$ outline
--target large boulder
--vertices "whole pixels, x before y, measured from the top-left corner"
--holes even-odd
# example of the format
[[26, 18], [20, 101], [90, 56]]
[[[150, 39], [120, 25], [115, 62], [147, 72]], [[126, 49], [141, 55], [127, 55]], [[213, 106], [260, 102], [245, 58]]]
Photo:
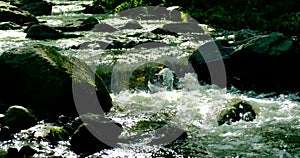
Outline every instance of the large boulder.
[[38, 21], [35, 17], [28, 12], [17, 8], [17, 7], [4, 2], [0, 1], [0, 22], [13, 22], [20, 25], [23, 25], [27, 23], [37, 23]]
[[[99, 76], [94, 74], [84, 62], [74, 57], [68, 57], [63, 55], [51, 47], [39, 44], [35, 44], [27, 46], [12, 49], [5, 52], [0, 56], [0, 74], [1, 72], [0, 85], [1, 89], [0, 96], [0, 102], [10, 105], [19, 104], [34, 110], [37, 114], [58, 115], [56, 114], [78, 115], [77, 110], [81, 113], [90, 112], [108, 112], [112, 106], [112, 100], [103, 81]], [[99, 102], [102, 108], [99, 108]]]
[[[270, 92], [272, 91], [279, 92], [299, 90], [300, 86], [300, 78], [295, 71], [296, 68], [300, 67], [299, 58], [300, 60], [299, 45], [295, 42], [294, 42], [287, 37], [280, 33], [275, 32], [265, 35], [258, 35], [242, 41], [237, 46], [232, 52], [232, 48], [224, 49], [227, 47], [218, 47], [218, 51], [215, 47], [217, 47], [213, 42], [206, 44], [193, 53], [189, 59], [198, 76], [199, 80], [211, 84], [211, 72], [220, 70], [222, 65], [226, 69], [226, 73], [227, 87], [231, 87], [233, 86], [241, 90], [253, 90], [257, 92]], [[220, 83], [219, 86], [225, 86], [226, 84]], [[210, 67], [212, 71], [208, 71], [208, 67]], [[203, 50], [207, 52], [199, 53]], [[209, 48], [208, 45], [212, 45]], [[203, 54], [205, 57], [205, 61], [203, 56]]]
[[288, 38], [282, 34], [277, 32], [265, 35], [261, 35], [251, 38], [245, 43], [239, 46], [230, 56], [230, 60], [225, 62], [227, 73], [229, 86], [230, 84], [240, 89], [260, 91], [266, 92], [273, 91], [299, 90], [300, 84], [299, 82], [300, 78], [295, 71], [295, 69], [300, 67], [299, 58], [300, 60], [300, 53], [294, 48], [299, 47]]

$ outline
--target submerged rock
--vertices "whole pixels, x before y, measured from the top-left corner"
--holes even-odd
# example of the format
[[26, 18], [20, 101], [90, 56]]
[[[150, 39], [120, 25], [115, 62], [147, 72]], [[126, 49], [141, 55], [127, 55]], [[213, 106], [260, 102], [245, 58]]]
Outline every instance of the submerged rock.
[[223, 110], [220, 114], [217, 119], [219, 125], [225, 124], [231, 124], [232, 122], [236, 122], [242, 120], [249, 122], [247, 121], [252, 121], [256, 118], [256, 114], [251, 105], [248, 103], [242, 100], [237, 99], [228, 103], [225, 107], [226, 109]]
[[[103, 112], [108, 112], [112, 106], [112, 100], [103, 81], [99, 76], [94, 74], [84, 62], [74, 57], [68, 57], [63, 55], [51, 47], [39, 44], [33, 44], [33, 45], [16, 48], [4, 52], [0, 57], [0, 73], [3, 74], [0, 79], [0, 85], [1, 89], [0, 96], [0, 102], [12, 105], [15, 104], [22, 105], [31, 109], [41, 116], [46, 115], [59, 115], [57, 114], [73, 115], [77, 116], [78, 113], [95, 112], [99, 112], [103, 114]], [[102, 109], [98, 107], [100, 103]]]
[[6, 112], [4, 118], [4, 125], [7, 125], [9, 128], [11, 132], [17, 132], [21, 130], [29, 128], [37, 124], [37, 119], [32, 112], [28, 109], [21, 106], [11, 106]]
[[0, 22], [13, 22], [19, 25], [25, 25], [23, 24], [32, 22], [37, 23], [38, 21], [35, 17], [28, 12], [17, 8], [16, 6], [13, 6], [7, 3], [0, 1]]

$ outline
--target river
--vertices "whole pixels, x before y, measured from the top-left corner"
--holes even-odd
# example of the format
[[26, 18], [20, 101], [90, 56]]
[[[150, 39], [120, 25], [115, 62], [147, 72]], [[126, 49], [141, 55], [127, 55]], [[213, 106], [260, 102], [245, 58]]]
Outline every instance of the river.
[[[298, 93], [283, 94], [263, 93], [257, 94], [251, 91], [241, 91], [237, 89], [223, 89], [213, 86], [199, 84], [195, 75], [191, 72], [187, 72], [179, 78], [180, 89], [169, 90], [162, 88], [154, 92], [125, 90], [120, 84], [112, 83], [111, 97], [116, 105], [107, 116], [122, 125], [124, 130], [120, 137], [120, 142], [116, 148], [101, 151], [90, 156], [107, 158], [122, 157], [226, 157], [268, 157], [289, 158], [300, 157], [300, 106]], [[116, 54], [110, 51], [96, 49], [92, 47], [85, 49], [69, 49], [73, 46], [78, 46], [87, 41], [108, 41], [112, 38], [133, 34], [142, 31], [138, 30], [119, 31], [112, 33], [97, 33], [90, 31], [74, 32], [85, 36], [77, 38], [41, 41], [26, 39], [23, 30], [10, 30], [6, 31], [0, 30], [0, 53], [15, 47], [32, 43], [41, 43], [50, 45], [60, 48], [63, 54], [77, 57], [83, 60], [93, 69], [98, 65], [118, 63], [114, 66], [134, 66], [153, 61], [159, 62], [164, 57], [185, 59], [191, 53], [188, 49], [208, 41], [197, 41], [197, 38], [189, 37], [188, 35], [177, 38], [171, 37], [166, 38], [166, 43], [173, 45], [172, 47], [147, 49], [146, 50], [124, 49], [124, 53]], [[75, 22], [79, 19], [84, 19], [92, 15], [79, 13], [83, 8], [80, 4], [91, 4], [90, 1], [66, 1], [51, 0], [55, 5], [51, 16], [38, 16], [39, 21], [46, 21], [48, 25], [56, 27]], [[227, 103], [236, 98], [249, 102], [257, 113], [257, 118], [252, 122], [239, 121], [232, 124], [219, 126], [217, 122], [217, 116]], [[143, 121], [159, 128], [166, 126], [174, 127], [186, 131], [187, 139], [179, 140], [174, 143], [165, 145], [151, 145], [152, 140], [160, 140], [162, 136], [156, 135], [151, 129], [142, 131], [134, 130], [137, 123]], [[57, 147], [47, 147], [47, 143], [43, 144], [38, 153], [34, 157], [60, 156], [65, 157], [74, 157], [78, 156], [68, 149], [69, 144], [61, 141]], [[118, 28], [130, 20], [106, 13], [105, 15], [93, 15], [101, 21]], [[143, 27], [142, 32], [148, 32], [155, 27], [160, 27], [167, 23], [167, 20], [148, 20], [139, 22]], [[11, 146], [21, 147], [24, 141], [2, 142], [1, 146], [5, 149]], [[120, 75], [116, 68], [116, 76]]]

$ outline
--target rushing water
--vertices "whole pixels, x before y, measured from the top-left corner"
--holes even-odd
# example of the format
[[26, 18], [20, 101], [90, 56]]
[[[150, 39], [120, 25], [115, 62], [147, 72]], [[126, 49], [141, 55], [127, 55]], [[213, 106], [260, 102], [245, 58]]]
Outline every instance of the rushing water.
[[[110, 94], [116, 105], [107, 116], [123, 126], [124, 130], [120, 137], [120, 142], [116, 148], [104, 150], [91, 156], [110, 157], [228, 157], [300, 157], [300, 106], [298, 94], [289, 94], [273, 95], [273, 93], [265, 94], [256, 94], [252, 92], [243, 92], [233, 88], [229, 90], [207, 85], [199, 85], [195, 74], [187, 72], [179, 78], [180, 89], [167, 89], [162, 88], [155, 92], [137, 91], [132, 92], [121, 88]], [[164, 42], [176, 46], [165, 48], [156, 48], [144, 50], [129, 49], [117, 55], [110, 51], [89, 49], [70, 50], [70, 47], [79, 45], [84, 42], [97, 40], [110, 41], [116, 36], [121, 37], [136, 32], [132, 31], [117, 32], [112, 34], [104, 33], [97, 33], [88, 31], [79, 33], [86, 35], [79, 38], [42, 41], [29, 40], [25, 38], [26, 34], [19, 30], [13, 31], [0, 31], [0, 52], [29, 43], [43, 43], [62, 48], [62, 53], [80, 58], [93, 68], [100, 64], [110, 64], [117, 60], [118, 64], [131, 66], [142, 60], [146, 62], [158, 60], [165, 56], [183, 58], [187, 57], [190, 53], [189, 49], [200, 43], [195, 39], [186, 36], [177, 38], [167, 37]], [[217, 126], [217, 116], [227, 103], [236, 98], [248, 101], [252, 105], [258, 116], [253, 122], [240, 121], [229, 125]], [[53, 11], [53, 15], [37, 17], [42, 21], [46, 21], [50, 26], [61, 26], [75, 21], [79, 19], [84, 19], [89, 16], [75, 12], [82, 9], [81, 4], [90, 4], [90, 1], [53, 1], [56, 5]], [[155, 134], [155, 130], [134, 130], [137, 123], [147, 121], [158, 127], [169, 126], [186, 131], [187, 139], [179, 140], [174, 143], [165, 145], [151, 145], [152, 140], [160, 140], [163, 136]], [[58, 146], [52, 147], [46, 142], [39, 145], [34, 146], [38, 153], [34, 157], [60, 156], [67, 157], [77, 157], [74, 153], [68, 150], [70, 144], [61, 141]], [[103, 22], [108, 23], [117, 28], [129, 20], [111, 15], [96, 15]], [[147, 32], [155, 27], [159, 27], [168, 22], [163, 20], [143, 21], [139, 22], [144, 27], [143, 32]], [[5, 149], [11, 146], [20, 147], [27, 142], [17, 140], [13, 142], [2, 142], [1, 146]]]

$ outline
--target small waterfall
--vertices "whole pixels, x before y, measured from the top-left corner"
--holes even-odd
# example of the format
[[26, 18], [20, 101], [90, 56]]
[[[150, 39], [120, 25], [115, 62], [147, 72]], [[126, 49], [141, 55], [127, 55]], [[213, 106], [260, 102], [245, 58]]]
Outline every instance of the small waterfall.
[[155, 83], [150, 83], [152, 82], [148, 81], [148, 87], [151, 93], [154, 93], [163, 90], [173, 91], [173, 87], [175, 75], [174, 71], [173, 71], [168, 68], [165, 68], [160, 71], [160, 72], [156, 74], [157, 78], [158, 78]]

